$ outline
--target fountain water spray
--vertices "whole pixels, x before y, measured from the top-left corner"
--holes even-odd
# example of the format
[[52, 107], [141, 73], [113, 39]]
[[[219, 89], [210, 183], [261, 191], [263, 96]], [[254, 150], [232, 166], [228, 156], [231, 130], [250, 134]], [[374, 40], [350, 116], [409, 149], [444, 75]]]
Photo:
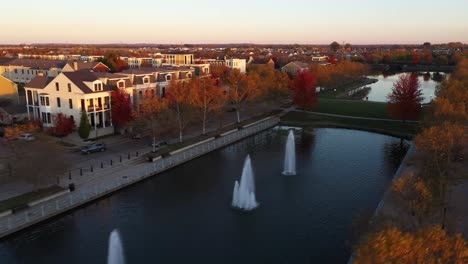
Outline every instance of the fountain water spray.
[[124, 257], [122, 243], [120, 236], [120, 235], [117, 229], [115, 229], [111, 232], [109, 240], [109, 245], [107, 263], [110, 264], [125, 264]]
[[296, 164], [295, 143], [295, 139], [294, 135], [293, 130], [290, 130], [288, 135], [285, 152], [284, 164], [284, 168], [283, 175], [288, 175], [286, 176], [292, 175], [296, 175]]
[[250, 156], [248, 155], [245, 160], [240, 182], [236, 181], [234, 187], [233, 194], [232, 207], [243, 210], [248, 211], [255, 209], [258, 205], [255, 196], [255, 191], [254, 176], [251, 164]]

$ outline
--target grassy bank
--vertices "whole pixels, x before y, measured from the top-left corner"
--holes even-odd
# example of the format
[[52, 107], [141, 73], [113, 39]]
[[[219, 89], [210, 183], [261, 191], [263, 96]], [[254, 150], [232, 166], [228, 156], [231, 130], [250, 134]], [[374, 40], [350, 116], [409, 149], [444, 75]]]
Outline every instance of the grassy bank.
[[344, 100], [324, 99], [320, 98], [317, 107], [311, 111], [317, 112], [331, 114], [351, 116], [361, 117], [376, 118], [389, 119], [387, 111], [387, 103], [379, 102], [358, 101], [348, 100]]
[[373, 120], [357, 119], [325, 116], [309, 113], [292, 111], [281, 118], [281, 123], [285, 125], [309, 127], [332, 127], [347, 128], [363, 130], [396, 136], [410, 138], [419, 131], [419, 124], [409, 123], [404, 124], [401, 122], [394, 122]]
[[40, 189], [17, 196], [0, 202], [0, 212], [2, 212], [10, 209], [26, 207], [28, 203], [41, 199], [59, 192], [64, 190], [64, 189], [58, 186], [51, 186], [51, 187]]

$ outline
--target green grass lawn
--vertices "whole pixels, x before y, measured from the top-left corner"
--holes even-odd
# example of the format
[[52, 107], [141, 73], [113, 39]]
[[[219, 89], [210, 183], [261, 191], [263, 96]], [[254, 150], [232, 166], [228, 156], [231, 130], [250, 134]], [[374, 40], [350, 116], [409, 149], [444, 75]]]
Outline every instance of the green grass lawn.
[[25, 206], [29, 203], [46, 197], [54, 194], [64, 190], [64, 188], [55, 185], [47, 188], [40, 189], [17, 196], [0, 202], [0, 212], [19, 207]]
[[294, 111], [287, 114], [281, 118], [281, 123], [285, 125], [309, 127], [337, 127], [357, 129], [392, 135], [397, 136], [410, 137], [419, 131], [419, 125], [414, 123], [408, 123], [383, 121], [371, 120], [356, 119], [326, 116], [309, 113], [299, 112], [294, 112]]
[[312, 111], [315, 112], [342, 115], [375, 118], [390, 119], [390, 118], [387, 112], [387, 103], [377, 102], [360, 101], [348, 100], [340, 100], [326, 99], [320, 98], [318, 104]]

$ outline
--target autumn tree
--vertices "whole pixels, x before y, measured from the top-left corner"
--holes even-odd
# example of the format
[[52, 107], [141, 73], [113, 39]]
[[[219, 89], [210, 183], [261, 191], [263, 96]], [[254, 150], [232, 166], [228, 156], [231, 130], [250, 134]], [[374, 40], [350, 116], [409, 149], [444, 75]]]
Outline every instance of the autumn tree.
[[409, 214], [415, 217], [417, 221], [417, 226], [421, 226], [423, 217], [429, 213], [431, 205], [432, 195], [430, 190], [421, 177], [415, 176], [413, 172], [404, 174], [394, 181], [392, 185], [392, 191], [399, 197], [402, 202], [403, 208], [405, 208]]
[[461, 144], [464, 137], [464, 129], [463, 125], [455, 124], [447, 121], [442, 124], [433, 126], [426, 128], [419, 134], [415, 137], [415, 144], [418, 149], [428, 155], [428, 159], [425, 164], [424, 170], [426, 175], [432, 175], [433, 188], [437, 193], [438, 197], [442, 203], [445, 203], [448, 183], [448, 173], [447, 175], [448, 166], [453, 156], [462, 146]]
[[78, 131], [78, 133], [81, 139], [87, 139], [89, 136], [91, 130], [91, 126], [86, 111], [83, 110], [81, 113], [80, 121]]
[[114, 126], [120, 128], [126, 126], [132, 119], [132, 110], [131, 106], [130, 95], [123, 89], [115, 87], [111, 93], [111, 107], [112, 121], [114, 124]]
[[292, 94], [292, 98], [295, 105], [303, 109], [310, 109], [315, 106], [317, 102], [316, 85], [316, 80], [314, 75], [308, 71], [302, 71], [297, 74], [296, 78], [292, 81], [290, 86]]
[[290, 80], [288, 75], [286, 72], [282, 72], [265, 65], [260, 65], [260, 66], [253, 68], [252, 71], [257, 73], [260, 77], [258, 88], [267, 100], [278, 101], [285, 98], [289, 95], [289, 84]]
[[334, 41], [330, 44], [330, 49], [335, 52], [339, 50], [341, 47], [341, 46], [338, 42]]
[[187, 82], [173, 80], [169, 83], [168, 90], [168, 94], [169, 106], [171, 110], [175, 113], [178, 127], [179, 131], [179, 142], [183, 142], [183, 131], [190, 121], [193, 108], [191, 103], [192, 99], [191, 96], [190, 87]]
[[53, 124], [54, 126], [52, 130], [53, 135], [60, 138], [61, 139], [66, 136], [73, 132], [73, 130], [75, 127], [75, 122], [73, 118], [65, 116], [63, 113], [59, 113], [53, 116]]
[[206, 125], [210, 117], [215, 113], [221, 111], [222, 107], [226, 100], [226, 97], [222, 88], [218, 87], [216, 84], [216, 80], [209, 78], [205, 78], [203, 79], [192, 79], [189, 84], [190, 88], [190, 102], [195, 108], [198, 113], [198, 115], [202, 121], [202, 135], [206, 134]]
[[448, 236], [446, 232], [438, 226], [432, 226], [420, 230], [415, 233], [405, 232], [393, 227], [372, 234], [363, 242], [357, 247], [355, 257], [352, 263], [359, 264], [365, 264], [369, 263], [378, 264], [390, 263], [409, 264], [441, 263], [450, 264], [457, 264], [468, 263], [468, 247], [467, 243], [459, 233], [453, 237]]
[[229, 73], [226, 78], [226, 82], [228, 86], [228, 99], [231, 103], [235, 105], [237, 117], [237, 122], [240, 123], [240, 113], [242, 109], [246, 103], [255, 99], [261, 95], [261, 91], [258, 87], [259, 77], [257, 73], [253, 72], [248, 75], [243, 74], [237, 69], [232, 69]]
[[420, 88], [420, 83], [417, 74], [413, 73], [409, 74], [404, 74], [400, 76], [398, 80], [394, 84], [391, 93], [386, 97], [389, 99], [388, 106], [388, 110], [390, 115], [394, 118], [403, 120], [403, 122], [410, 119], [416, 119], [419, 117], [421, 110], [421, 104], [423, 100], [422, 91]]
[[225, 82], [226, 80], [226, 78], [229, 72], [229, 68], [227, 66], [221, 65], [211, 65], [210, 68], [211, 77], [216, 80], [217, 80], [217, 84], [219, 85]]
[[152, 150], [154, 153], [156, 150], [156, 137], [158, 130], [158, 126], [162, 123], [165, 116], [167, 116], [168, 103], [167, 99], [152, 95], [145, 95], [139, 108], [134, 113], [135, 119], [134, 124], [147, 130], [151, 133], [153, 142], [152, 145], [153, 149]]

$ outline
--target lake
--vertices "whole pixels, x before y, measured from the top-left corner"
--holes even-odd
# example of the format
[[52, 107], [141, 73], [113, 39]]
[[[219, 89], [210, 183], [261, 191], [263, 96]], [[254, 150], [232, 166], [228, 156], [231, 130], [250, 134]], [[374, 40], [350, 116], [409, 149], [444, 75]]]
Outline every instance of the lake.
[[[408, 147], [400, 145], [400, 140], [389, 136], [362, 131], [328, 128], [296, 131], [297, 176], [282, 176], [283, 158], [287, 131], [280, 129], [271, 129], [199, 158], [70, 212], [16, 234], [0, 242], [0, 263], [106, 263], [109, 234], [114, 228], [119, 228], [127, 263], [334, 263], [345, 263], [349, 257], [353, 236], [353, 223], [362, 215], [372, 213], [381, 199], [401, 161]], [[257, 200], [261, 205], [255, 210], [247, 213], [233, 210], [230, 205], [234, 183], [240, 177], [244, 160], [248, 153], [251, 157], [255, 179]]]

